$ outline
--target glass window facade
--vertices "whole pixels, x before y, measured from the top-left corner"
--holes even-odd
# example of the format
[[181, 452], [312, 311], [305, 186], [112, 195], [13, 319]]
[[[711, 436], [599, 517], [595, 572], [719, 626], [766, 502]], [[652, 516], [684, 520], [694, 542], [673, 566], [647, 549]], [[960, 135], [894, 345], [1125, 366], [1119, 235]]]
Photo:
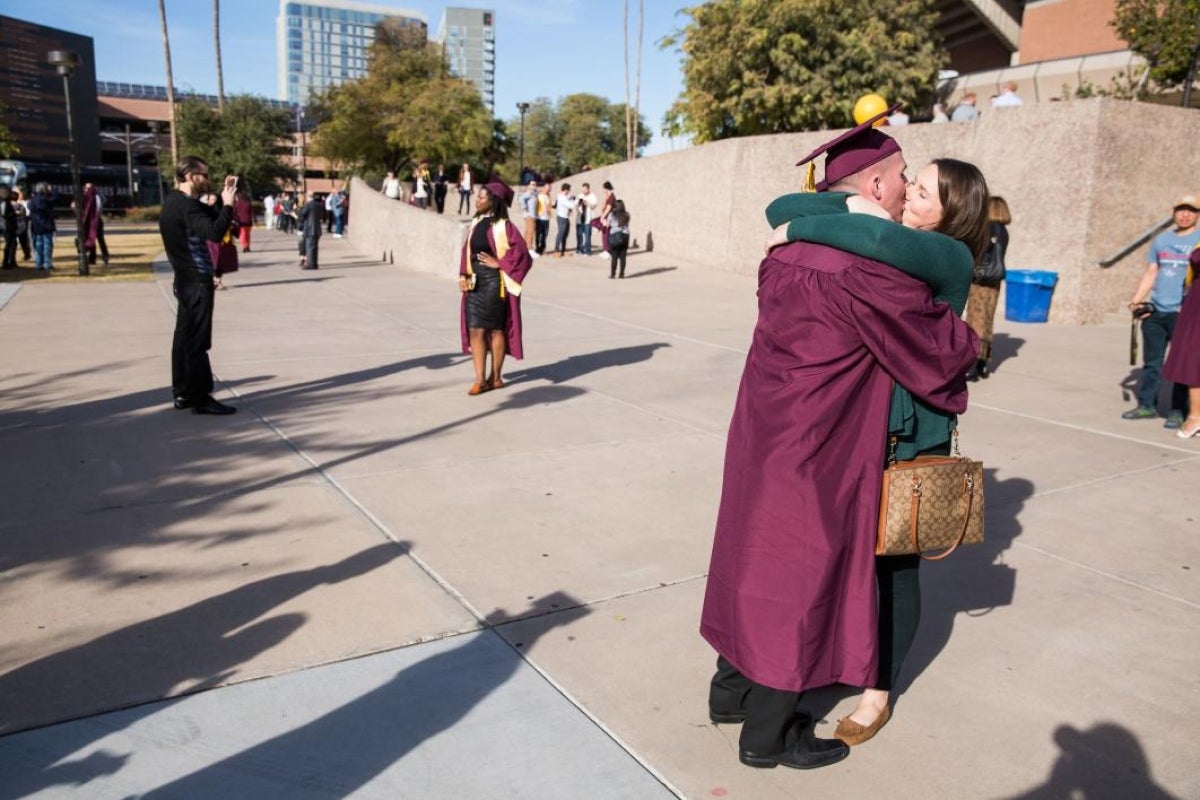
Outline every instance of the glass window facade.
[[279, 23], [280, 92], [288, 103], [306, 103], [312, 94], [365, 74], [376, 25], [384, 19], [399, 18], [406, 25], [416, 25], [427, 31], [427, 21], [416, 13], [369, 6], [338, 0], [291, 2], [282, 5]]

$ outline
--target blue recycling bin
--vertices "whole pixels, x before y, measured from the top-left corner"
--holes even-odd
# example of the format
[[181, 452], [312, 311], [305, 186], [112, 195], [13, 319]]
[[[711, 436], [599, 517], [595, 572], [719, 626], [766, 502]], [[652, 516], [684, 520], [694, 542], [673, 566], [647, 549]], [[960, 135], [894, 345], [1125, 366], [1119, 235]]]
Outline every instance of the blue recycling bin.
[[1051, 271], [1029, 270], [1013, 270], [1009, 269], [1005, 277], [1006, 287], [1005, 320], [1023, 322], [1047, 322], [1054, 287], [1058, 280], [1058, 273]]

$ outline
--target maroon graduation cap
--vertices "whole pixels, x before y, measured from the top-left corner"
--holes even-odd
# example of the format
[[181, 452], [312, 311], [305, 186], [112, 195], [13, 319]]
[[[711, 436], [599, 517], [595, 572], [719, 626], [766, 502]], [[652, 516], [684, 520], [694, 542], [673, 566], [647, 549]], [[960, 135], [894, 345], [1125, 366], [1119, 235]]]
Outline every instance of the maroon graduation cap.
[[502, 203], [505, 208], [509, 207], [514, 197], [514, 191], [501, 179], [499, 175], [493, 175], [484, 186]]
[[[901, 104], [896, 104], [817, 148], [798, 162], [797, 166], [811, 162], [823, 153], [825, 157], [824, 179], [815, 185], [816, 191], [826, 191], [830, 186], [895, 153], [900, 152], [900, 148], [894, 139], [873, 127], [874, 123], [898, 110]], [[810, 164], [810, 177], [814, 167]]]

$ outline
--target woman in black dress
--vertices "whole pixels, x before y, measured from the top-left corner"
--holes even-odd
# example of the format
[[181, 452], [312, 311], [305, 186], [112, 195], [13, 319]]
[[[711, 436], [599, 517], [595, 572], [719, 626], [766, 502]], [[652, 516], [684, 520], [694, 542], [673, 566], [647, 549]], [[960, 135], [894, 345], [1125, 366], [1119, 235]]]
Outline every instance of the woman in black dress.
[[[476, 379], [468, 392], [472, 396], [503, 387], [502, 368], [507, 353], [519, 359], [523, 357], [519, 300], [522, 282], [532, 263], [523, 238], [508, 218], [507, 207], [513, 196], [512, 190], [497, 178], [479, 188], [476, 198], [476, 215], [460, 262], [459, 287], [463, 295], [461, 315], [464, 351], [471, 354]], [[488, 353], [492, 356], [490, 375], [485, 371]]]

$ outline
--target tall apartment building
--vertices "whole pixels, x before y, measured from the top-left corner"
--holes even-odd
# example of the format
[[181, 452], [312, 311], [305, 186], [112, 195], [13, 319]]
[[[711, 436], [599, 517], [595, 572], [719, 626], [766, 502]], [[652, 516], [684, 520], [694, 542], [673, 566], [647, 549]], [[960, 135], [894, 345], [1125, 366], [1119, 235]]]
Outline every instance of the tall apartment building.
[[280, 0], [277, 28], [278, 81], [280, 98], [292, 104], [305, 104], [310, 96], [328, 88], [365, 75], [377, 24], [385, 19], [397, 19], [403, 25], [419, 26], [426, 36], [429, 24], [422, 13], [386, 5], [361, 3], [350, 0]]
[[491, 10], [468, 8], [447, 8], [444, 12], [438, 29], [437, 40], [442, 47], [451, 72], [455, 75], [470, 81], [478, 88], [488, 109], [495, 115], [495, 13]]

